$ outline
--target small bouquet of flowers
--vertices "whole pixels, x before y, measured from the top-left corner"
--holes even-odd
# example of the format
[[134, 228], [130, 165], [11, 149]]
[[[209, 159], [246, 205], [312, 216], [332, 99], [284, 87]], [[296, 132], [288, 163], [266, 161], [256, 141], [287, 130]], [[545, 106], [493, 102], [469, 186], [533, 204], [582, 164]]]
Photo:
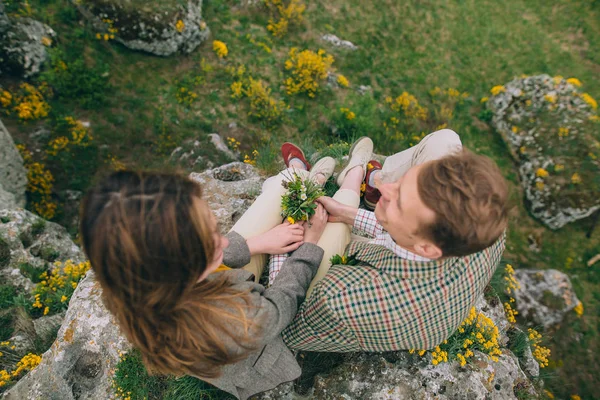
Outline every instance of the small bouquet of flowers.
[[317, 207], [315, 200], [325, 194], [321, 186], [310, 179], [303, 180], [299, 175], [294, 172], [290, 178], [286, 181], [282, 182], [282, 186], [288, 190], [282, 197], [281, 202], [282, 211], [281, 215], [285, 218], [292, 224], [298, 221], [308, 221], [314, 214]]

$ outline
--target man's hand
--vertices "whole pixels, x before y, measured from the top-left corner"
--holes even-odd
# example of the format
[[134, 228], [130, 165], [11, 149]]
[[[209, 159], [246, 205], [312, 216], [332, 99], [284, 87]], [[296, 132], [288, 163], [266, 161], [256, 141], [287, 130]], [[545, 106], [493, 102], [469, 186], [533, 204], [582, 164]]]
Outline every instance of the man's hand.
[[310, 243], [317, 244], [323, 232], [328, 221], [327, 213], [324, 207], [320, 204], [318, 204], [314, 214], [311, 218], [309, 224], [305, 224], [304, 237], [304, 241]]
[[358, 209], [350, 206], [345, 205], [337, 201], [330, 197], [322, 196], [317, 199], [316, 202], [321, 204], [326, 210], [329, 215], [327, 220], [330, 222], [343, 222], [350, 225], [353, 225], [358, 211]]
[[246, 242], [250, 250], [251, 255], [258, 254], [284, 254], [295, 250], [303, 244], [304, 234], [305, 228], [303, 223], [290, 224], [287, 220], [285, 222], [260, 235], [247, 239]]

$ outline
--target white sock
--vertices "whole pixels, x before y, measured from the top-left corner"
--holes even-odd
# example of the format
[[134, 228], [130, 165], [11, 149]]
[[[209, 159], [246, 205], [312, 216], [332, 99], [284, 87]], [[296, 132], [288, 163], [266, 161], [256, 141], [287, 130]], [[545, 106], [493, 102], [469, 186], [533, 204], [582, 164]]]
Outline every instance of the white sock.
[[[305, 170], [307, 169], [307, 168], [306, 164], [300, 159], [296, 157], [292, 157], [294, 158], [289, 159], [288, 164], [291, 168], [293, 162], [298, 165], [298, 164], [303, 166], [300, 168]], [[299, 168], [301, 167], [297, 167]]]
[[379, 170], [372, 172], [369, 177], [369, 181], [366, 183], [370, 186], [374, 188], [376, 187], [375, 184], [375, 178], [381, 171], [382, 170]]

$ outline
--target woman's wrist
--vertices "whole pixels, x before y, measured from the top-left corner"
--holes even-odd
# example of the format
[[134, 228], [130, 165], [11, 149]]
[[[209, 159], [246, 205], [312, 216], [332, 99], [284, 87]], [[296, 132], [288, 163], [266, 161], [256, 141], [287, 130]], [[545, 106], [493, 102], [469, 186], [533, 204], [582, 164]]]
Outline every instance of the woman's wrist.
[[252, 255], [261, 254], [265, 254], [264, 247], [260, 236], [261, 235], [257, 236], [246, 239], [246, 243], [250, 251], [251, 257]]

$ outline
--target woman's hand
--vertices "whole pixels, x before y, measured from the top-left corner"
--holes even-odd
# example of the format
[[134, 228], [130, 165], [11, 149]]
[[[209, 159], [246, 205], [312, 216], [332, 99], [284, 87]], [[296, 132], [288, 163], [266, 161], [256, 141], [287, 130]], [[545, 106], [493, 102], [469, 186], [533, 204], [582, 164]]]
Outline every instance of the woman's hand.
[[295, 250], [303, 244], [305, 227], [303, 223], [290, 224], [287, 220], [285, 222], [260, 235], [247, 239], [246, 241], [252, 255], [257, 254], [284, 254]]
[[310, 218], [310, 223], [305, 225], [304, 230], [304, 241], [310, 243], [317, 244], [324, 230], [327, 223], [328, 215], [322, 204], [318, 204], [314, 215]]

